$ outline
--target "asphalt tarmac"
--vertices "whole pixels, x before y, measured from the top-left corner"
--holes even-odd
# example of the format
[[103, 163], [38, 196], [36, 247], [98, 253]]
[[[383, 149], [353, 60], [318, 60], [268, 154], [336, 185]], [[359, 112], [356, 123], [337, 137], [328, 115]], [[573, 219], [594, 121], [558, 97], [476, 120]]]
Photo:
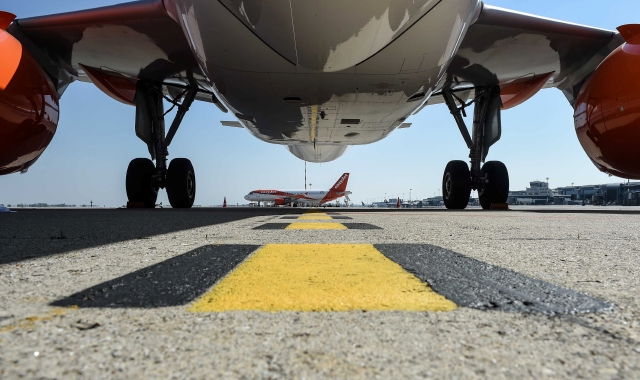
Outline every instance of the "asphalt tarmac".
[[577, 207], [522, 208], [510, 211], [484, 211], [319, 209], [312, 213], [302, 209], [86, 210], [25, 210], [0, 215], [0, 375], [5, 378], [337, 378], [640, 378], [640, 215], [633, 209]]

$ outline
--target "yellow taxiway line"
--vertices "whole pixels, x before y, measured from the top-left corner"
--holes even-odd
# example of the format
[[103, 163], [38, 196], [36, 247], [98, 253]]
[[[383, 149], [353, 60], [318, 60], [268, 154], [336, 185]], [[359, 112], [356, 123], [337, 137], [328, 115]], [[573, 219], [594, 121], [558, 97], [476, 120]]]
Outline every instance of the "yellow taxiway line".
[[386, 257], [371, 244], [269, 244], [264, 246], [197, 301], [190, 309], [195, 312], [217, 312], [239, 310], [280, 311], [334, 311], [367, 310], [446, 311], [456, 309], [456, 304], [435, 292], [426, 284]]
[[295, 222], [288, 225], [284, 230], [347, 230], [346, 226], [340, 223], [334, 222]]
[[298, 220], [332, 220], [334, 219], [330, 216], [326, 214], [318, 213], [308, 213], [310, 214], [305, 214], [301, 215], [296, 219]]
[[0, 328], [0, 333], [17, 329], [25, 329], [32, 330], [34, 327], [36, 322], [45, 322], [52, 321], [54, 318], [64, 316], [68, 311], [77, 309], [77, 306], [73, 306], [68, 308], [57, 308], [50, 311], [44, 316], [33, 316], [29, 317], [18, 323], [14, 325], [7, 325]]

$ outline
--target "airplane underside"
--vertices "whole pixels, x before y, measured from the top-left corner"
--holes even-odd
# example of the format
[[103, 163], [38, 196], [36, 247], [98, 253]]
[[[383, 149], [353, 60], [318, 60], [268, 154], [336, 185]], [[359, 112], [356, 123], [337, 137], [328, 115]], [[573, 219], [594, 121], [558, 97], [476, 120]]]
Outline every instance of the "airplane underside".
[[[622, 25], [617, 32], [553, 20], [485, 5], [481, 0], [325, 0], [142, 0], [103, 8], [24, 19], [0, 10], [0, 175], [23, 172], [36, 162], [55, 134], [59, 118], [59, 98], [74, 80], [89, 81], [115, 100], [136, 107], [135, 135], [147, 144], [150, 158], [135, 158], [129, 165], [126, 182], [129, 204], [154, 208], [159, 189], [166, 189], [172, 207], [192, 208], [196, 192], [195, 169], [187, 158], [169, 159], [169, 147], [193, 101], [208, 101], [238, 121], [223, 121], [223, 125], [243, 127], [262, 141], [283, 145], [296, 157], [311, 162], [328, 162], [339, 158], [351, 146], [381, 141], [397, 128], [408, 128], [407, 118], [429, 105], [443, 103], [448, 107], [469, 151], [469, 161], [451, 161], [445, 169], [442, 186], [444, 202], [449, 209], [465, 209], [471, 190], [477, 190], [483, 209], [506, 202], [510, 178], [504, 163], [487, 160], [490, 147], [501, 139], [501, 112], [525, 102], [543, 88], [560, 89], [574, 109], [574, 129], [585, 152], [599, 170], [623, 178], [640, 179], [640, 77], [636, 74], [640, 63], [640, 25]], [[165, 125], [165, 103], [178, 110], [174, 119]], [[465, 124], [466, 109], [473, 104], [472, 125]]]
[[[464, 32], [479, 9], [478, 0], [446, 1], [426, 0], [411, 2], [368, 1], [364, 8], [361, 2], [336, 0], [324, 1], [321, 6], [315, 1], [279, 1], [266, 3], [258, 1], [235, 1], [183, 0], [174, 2], [200, 66], [213, 83], [220, 96], [239, 117], [240, 122], [255, 136], [266, 142], [286, 145], [297, 158], [312, 162], [327, 162], [337, 159], [345, 152], [346, 146], [368, 144], [381, 140], [401, 125], [429, 96], [442, 78]], [[222, 38], [206, 38], [206, 36], [226, 36]]]

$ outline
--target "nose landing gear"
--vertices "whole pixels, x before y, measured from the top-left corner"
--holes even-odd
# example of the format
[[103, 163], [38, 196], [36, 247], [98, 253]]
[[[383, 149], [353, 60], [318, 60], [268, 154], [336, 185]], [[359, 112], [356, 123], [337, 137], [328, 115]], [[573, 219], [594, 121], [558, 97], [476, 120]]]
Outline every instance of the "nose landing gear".
[[[488, 161], [481, 167], [481, 163], [485, 161], [489, 148], [501, 138], [501, 119], [500, 114], [502, 105], [499, 86], [480, 87], [475, 89], [476, 97], [472, 102], [466, 104], [454, 95], [451, 89], [451, 83], [448, 83], [442, 91], [446, 103], [457, 124], [470, 152], [469, 156], [471, 168], [463, 161], [450, 161], [445, 169], [442, 187], [444, 204], [449, 209], [465, 209], [468, 204], [471, 190], [478, 190], [479, 200], [483, 209], [490, 209], [493, 204], [506, 203], [508, 197], [509, 183], [509, 178], [506, 166], [501, 161]], [[475, 102], [472, 137], [469, 132], [462, 116], [466, 116], [464, 108]], [[459, 108], [454, 99], [458, 100], [460, 106]]]
[[147, 144], [151, 159], [143, 158], [137, 158], [131, 161], [127, 170], [126, 181], [127, 195], [130, 203], [140, 204], [148, 208], [154, 208], [159, 188], [166, 188], [170, 204], [174, 208], [191, 208], [194, 203], [196, 192], [196, 185], [195, 172], [190, 160], [183, 158], [174, 158], [167, 167], [168, 148], [186, 113], [195, 99], [198, 89], [198, 83], [189, 75], [190, 85], [178, 98], [184, 97], [182, 103], [178, 104], [178, 99], [166, 99], [178, 107], [178, 112], [167, 134], [165, 132], [162, 84], [142, 81], [138, 81], [135, 99], [136, 107], [136, 135]]

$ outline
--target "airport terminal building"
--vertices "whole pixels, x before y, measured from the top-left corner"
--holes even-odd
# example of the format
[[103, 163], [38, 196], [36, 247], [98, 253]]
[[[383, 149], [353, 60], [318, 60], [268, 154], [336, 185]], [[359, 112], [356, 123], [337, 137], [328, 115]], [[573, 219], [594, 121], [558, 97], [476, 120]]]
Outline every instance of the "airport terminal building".
[[614, 205], [633, 206], [640, 205], [640, 182], [614, 183], [608, 184], [576, 186], [559, 187], [555, 189], [549, 189], [548, 182], [540, 181], [532, 181], [526, 190], [509, 192], [508, 203], [512, 205], [563, 205], [580, 204], [603, 205]]

